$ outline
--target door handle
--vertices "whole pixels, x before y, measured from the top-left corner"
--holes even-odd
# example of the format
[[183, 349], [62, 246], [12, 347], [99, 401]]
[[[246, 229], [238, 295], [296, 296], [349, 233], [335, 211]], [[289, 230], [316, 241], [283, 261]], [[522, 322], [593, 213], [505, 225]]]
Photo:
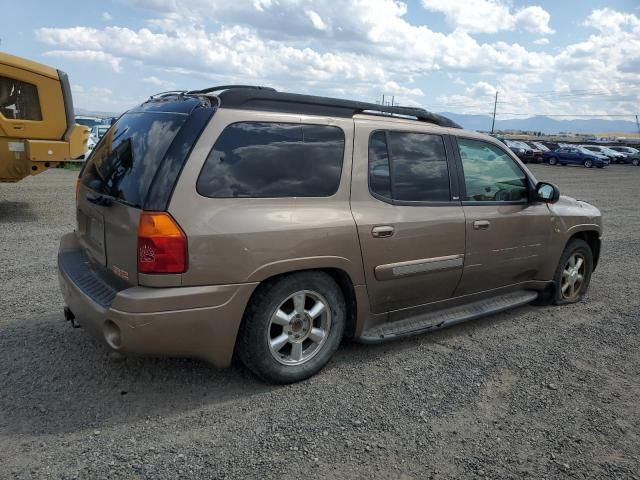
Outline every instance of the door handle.
[[377, 226], [373, 227], [371, 233], [374, 238], [380, 238], [391, 237], [394, 233], [394, 227], [389, 225], [385, 225], [381, 226]]
[[491, 223], [487, 220], [479, 220], [473, 222], [473, 228], [476, 230], [485, 230], [489, 228]]

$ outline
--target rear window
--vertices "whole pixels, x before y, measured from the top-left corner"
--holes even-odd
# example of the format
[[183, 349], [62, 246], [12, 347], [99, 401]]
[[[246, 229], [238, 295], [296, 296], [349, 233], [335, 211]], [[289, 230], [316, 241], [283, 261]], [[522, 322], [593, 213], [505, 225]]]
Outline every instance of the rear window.
[[333, 195], [338, 189], [341, 174], [345, 140], [343, 131], [338, 126], [261, 122], [243, 122], [229, 125], [220, 135], [207, 158], [197, 182], [197, 190], [201, 195], [214, 198], [233, 198], [237, 197], [260, 198], [287, 197], [327, 197]]
[[82, 173], [81, 182], [94, 191], [111, 196], [127, 204], [140, 208], [143, 204], [154, 176], [172, 141], [188, 117], [188, 115], [168, 113], [127, 113], [103, 136], [90, 157]]

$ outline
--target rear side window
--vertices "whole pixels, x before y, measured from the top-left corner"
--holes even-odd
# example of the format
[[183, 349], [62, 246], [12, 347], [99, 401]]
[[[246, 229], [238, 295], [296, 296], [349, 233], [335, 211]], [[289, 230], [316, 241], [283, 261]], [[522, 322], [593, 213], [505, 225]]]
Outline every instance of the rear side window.
[[3, 76], [0, 76], [0, 112], [5, 118], [22, 120], [41, 121], [42, 117], [37, 87], [35, 85]]
[[103, 136], [90, 157], [82, 173], [81, 182], [94, 191], [111, 196], [127, 204], [137, 207], [142, 207], [153, 179], [172, 141], [189, 116], [182, 114], [144, 112], [146, 113], [128, 113], [122, 116], [114, 126]]
[[204, 196], [215, 198], [327, 197], [333, 195], [339, 187], [343, 160], [345, 139], [343, 131], [338, 126], [261, 122], [242, 122], [227, 126], [217, 140], [204, 165], [197, 182], [197, 192]]
[[370, 187], [372, 192], [387, 198], [399, 201], [433, 202], [450, 201], [450, 193], [449, 176], [443, 136], [430, 134], [392, 131], [385, 132], [379, 131], [371, 135], [369, 147], [369, 167]]

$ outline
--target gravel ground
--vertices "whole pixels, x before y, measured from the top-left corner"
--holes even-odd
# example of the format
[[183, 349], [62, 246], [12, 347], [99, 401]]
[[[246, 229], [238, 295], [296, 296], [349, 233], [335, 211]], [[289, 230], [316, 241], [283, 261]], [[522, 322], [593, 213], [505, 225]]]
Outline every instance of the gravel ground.
[[602, 170], [567, 167], [534, 166], [538, 178], [555, 181], [565, 193], [596, 204], [603, 211], [606, 233], [601, 263], [593, 277], [590, 293], [581, 304], [564, 307], [528, 307], [395, 343], [372, 346], [345, 344], [325, 370], [308, 381], [285, 387], [266, 386], [238, 365], [220, 372], [197, 360], [133, 358], [118, 362], [109, 359], [108, 351], [81, 329], [71, 329], [63, 319], [55, 262], [58, 238], [74, 226], [74, 172], [54, 170], [15, 184], [0, 184], [0, 464], [0, 478], [126, 478], [137, 479], [216, 478], [372, 478], [395, 479], [450, 478], [640, 478], [640, 328], [640, 301], [634, 288], [640, 284], [640, 209], [637, 204], [640, 168], [614, 165]]

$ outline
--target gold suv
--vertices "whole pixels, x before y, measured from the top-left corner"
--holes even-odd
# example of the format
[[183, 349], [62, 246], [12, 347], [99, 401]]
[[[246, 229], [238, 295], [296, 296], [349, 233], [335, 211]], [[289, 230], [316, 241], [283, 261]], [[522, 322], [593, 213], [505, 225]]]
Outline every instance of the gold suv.
[[448, 119], [417, 108], [387, 107], [368, 103], [285, 93], [264, 87], [227, 86], [195, 91], [165, 93], [125, 113], [100, 140], [79, 176], [77, 192], [77, 230], [62, 237], [58, 258], [60, 283], [67, 305], [65, 315], [119, 352], [201, 357], [219, 367], [228, 366], [235, 351], [246, 366], [264, 379], [280, 383], [298, 381], [318, 372], [329, 360], [345, 336], [363, 342], [380, 342], [435, 329], [532, 302], [561, 304], [579, 301], [585, 293], [600, 253], [601, 214], [593, 205], [562, 196], [554, 184], [538, 182], [512, 152], [494, 138], [464, 130]]

